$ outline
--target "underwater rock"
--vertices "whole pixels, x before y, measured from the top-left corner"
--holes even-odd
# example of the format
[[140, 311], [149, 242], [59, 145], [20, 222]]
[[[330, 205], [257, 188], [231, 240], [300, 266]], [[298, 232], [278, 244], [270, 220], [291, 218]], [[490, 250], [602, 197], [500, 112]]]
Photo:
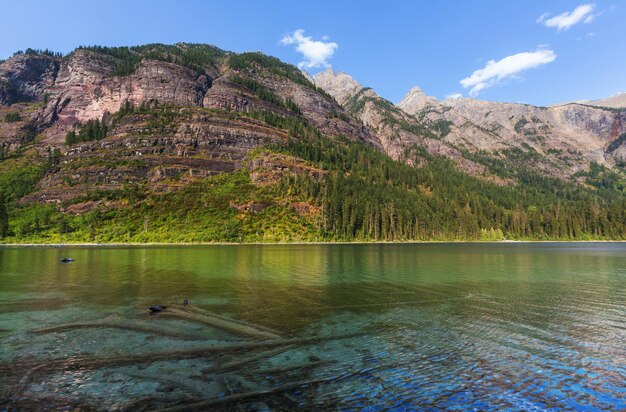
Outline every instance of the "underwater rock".
[[172, 392], [175, 390], [176, 390], [176, 386], [172, 384], [168, 383], [163, 383], [159, 385], [159, 387], [155, 390], [158, 392], [163, 392], [167, 393]]

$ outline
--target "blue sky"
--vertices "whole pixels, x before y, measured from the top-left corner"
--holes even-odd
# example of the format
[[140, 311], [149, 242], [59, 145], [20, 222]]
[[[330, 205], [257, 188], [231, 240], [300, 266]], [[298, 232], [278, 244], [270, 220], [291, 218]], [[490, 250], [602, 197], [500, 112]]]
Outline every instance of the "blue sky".
[[[626, 91], [626, 3], [616, 1], [516, 1], [383, 1], [332, 1], [318, 0], [314, 2], [276, 1], [151, 1], [10, 1], [3, 2], [3, 18], [0, 27], [0, 58], [8, 58], [14, 51], [29, 47], [68, 52], [79, 45], [131, 45], [157, 42], [164, 43], [188, 42], [207, 43], [232, 51], [262, 51], [291, 63], [308, 62], [306, 69], [312, 73], [323, 69], [325, 64], [346, 72], [387, 99], [396, 102], [414, 85], [420, 86], [427, 94], [442, 98], [457, 93], [489, 100], [519, 102], [543, 105], [578, 99], [595, 99]], [[299, 46], [310, 55], [308, 60], [295, 48]]]

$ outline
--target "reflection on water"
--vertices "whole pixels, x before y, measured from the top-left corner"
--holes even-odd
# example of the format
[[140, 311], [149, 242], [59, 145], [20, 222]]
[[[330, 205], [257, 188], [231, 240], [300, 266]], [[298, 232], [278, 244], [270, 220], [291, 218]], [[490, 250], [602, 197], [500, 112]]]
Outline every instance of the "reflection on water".
[[[0, 408], [62, 408], [68, 406], [137, 410], [204, 402], [203, 408], [235, 406], [253, 410], [308, 408], [327, 409], [433, 408], [539, 410], [556, 408], [624, 410], [626, 400], [626, 244], [543, 243], [531, 244], [312, 245], [101, 248], [0, 248]], [[181, 303], [186, 297], [191, 303], [178, 318], [174, 312], [148, 316], [147, 305]], [[273, 330], [282, 337], [278, 340], [249, 335], [248, 326], [256, 331]], [[70, 323], [70, 328], [32, 332]], [[58, 261], [67, 255], [77, 260], [66, 265]], [[203, 323], [209, 317], [219, 325]]]

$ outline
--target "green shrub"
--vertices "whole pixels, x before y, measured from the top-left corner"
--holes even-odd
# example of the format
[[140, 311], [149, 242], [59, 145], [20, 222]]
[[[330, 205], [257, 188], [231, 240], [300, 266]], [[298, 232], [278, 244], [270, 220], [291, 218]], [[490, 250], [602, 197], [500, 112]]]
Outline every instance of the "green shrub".
[[7, 113], [4, 117], [5, 122], [16, 122], [22, 120], [22, 119], [21, 115], [17, 112], [9, 112], [11, 113]]

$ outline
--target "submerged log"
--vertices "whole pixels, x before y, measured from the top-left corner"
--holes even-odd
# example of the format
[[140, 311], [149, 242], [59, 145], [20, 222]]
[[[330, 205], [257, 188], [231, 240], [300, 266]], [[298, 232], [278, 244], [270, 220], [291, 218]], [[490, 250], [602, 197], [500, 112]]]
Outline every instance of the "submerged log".
[[17, 385], [17, 387], [14, 391], [14, 395], [10, 397], [10, 400], [6, 406], [6, 410], [12, 410], [12, 401], [16, 400], [22, 397], [27, 388], [31, 381], [34, 374], [39, 370], [45, 367], [45, 364], [40, 364], [33, 367], [28, 370], [26, 374], [22, 377]]
[[126, 372], [125, 375], [136, 379], [171, 384], [188, 391], [189, 392], [200, 398], [205, 398], [210, 388], [203, 382], [193, 380], [175, 376], [165, 375], [144, 374], [133, 372]]
[[289, 345], [268, 351], [265, 351], [248, 356], [232, 361], [206, 368], [202, 370], [202, 374], [221, 373], [228, 372], [261, 360], [268, 359], [286, 351], [293, 349], [296, 345]]
[[133, 412], [143, 412], [148, 409], [152, 406], [156, 404], [166, 405], [172, 403], [173, 399], [169, 398], [161, 397], [148, 396], [130, 401], [131, 402], [112, 408], [116, 411]]
[[127, 330], [131, 331], [165, 336], [183, 339], [199, 340], [208, 338], [208, 334], [184, 332], [174, 329], [163, 328], [162, 326], [149, 325], [138, 323], [104, 321], [106, 322], [79, 322], [38, 329], [31, 331], [34, 334], [45, 334], [68, 331], [78, 329], [106, 328]]
[[170, 307], [181, 309], [186, 311], [198, 313], [207, 316], [235, 323], [271, 333], [276, 335], [280, 335], [280, 332], [265, 326], [252, 323], [237, 319], [235, 319], [217, 314], [206, 309], [200, 308], [196, 306], [191, 306], [174, 304]]
[[305, 364], [302, 364], [286, 366], [270, 368], [255, 370], [244, 371], [243, 374], [249, 376], [261, 376], [279, 374], [283, 374], [297, 370], [303, 371], [317, 367], [331, 365], [338, 362], [335, 360], [319, 360], [321, 361], [316, 361]]
[[289, 383], [265, 390], [255, 391], [230, 395], [220, 399], [216, 399], [183, 404], [157, 410], [154, 412], [172, 412], [196, 410], [209, 410], [213, 407], [234, 404], [241, 401], [246, 401], [261, 397], [271, 396], [308, 386], [312, 387], [319, 384], [345, 379], [360, 373], [360, 371], [355, 372], [337, 376], [308, 380], [303, 380]]
[[[359, 337], [366, 333], [353, 333], [344, 335], [284, 339], [235, 343], [227, 345], [213, 345], [205, 347], [140, 355], [96, 357], [79, 357], [54, 359], [46, 362], [45, 372], [79, 369], [97, 369], [107, 367], [116, 367], [135, 364], [149, 363], [166, 360], [178, 360], [209, 357], [218, 354], [233, 352], [258, 350], [282, 347], [292, 345], [306, 345], [315, 343]], [[41, 359], [34, 362], [11, 362], [0, 364], [0, 374], [9, 374], [14, 371], [32, 367], [41, 364]]]
[[159, 314], [159, 316], [168, 316], [200, 323], [235, 334], [240, 336], [256, 338], [257, 339], [281, 339], [280, 335], [263, 330], [258, 329], [252, 326], [239, 323], [235, 321], [220, 317], [210, 316], [198, 313], [194, 313], [189, 311], [177, 308], [171, 308]]
[[366, 368], [344, 373], [339, 375], [309, 380], [302, 380], [288, 383], [265, 390], [235, 394], [219, 399], [208, 400], [176, 405], [171, 407], [156, 410], [156, 412], [172, 412], [198, 410], [209, 410], [213, 407], [234, 404], [243, 401], [248, 401], [257, 398], [276, 395], [293, 390], [308, 386], [313, 390], [317, 384], [334, 382], [358, 376], [367, 375], [389, 368], [396, 368], [404, 365], [413, 364], [414, 360], [397, 364], [392, 363], [388, 364], [382, 364]]

